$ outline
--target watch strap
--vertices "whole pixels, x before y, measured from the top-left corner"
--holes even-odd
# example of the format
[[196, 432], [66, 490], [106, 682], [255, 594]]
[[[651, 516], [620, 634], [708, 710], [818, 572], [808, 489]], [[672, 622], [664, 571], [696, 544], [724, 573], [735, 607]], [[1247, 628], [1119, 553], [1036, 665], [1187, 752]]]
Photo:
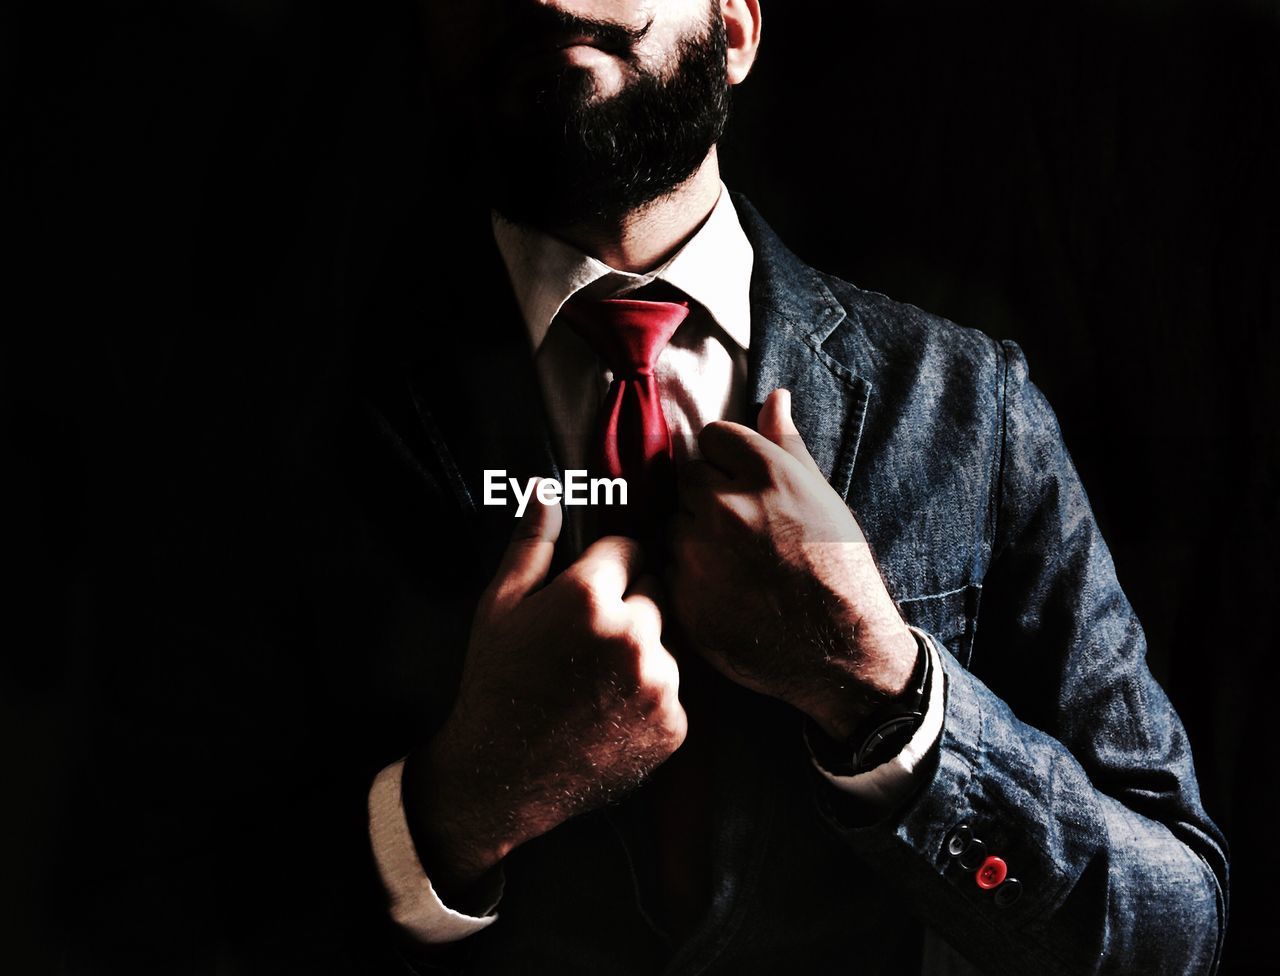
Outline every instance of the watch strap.
[[806, 719], [805, 734], [813, 755], [825, 769], [836, 775], [854, 775], [868, 771], [891, 759], [901, 751], [919, 728], [925, 716], [932, 668], [932, 658], [923, 636], [913, 630], [918, 649], [916, 664], [906, 690], [903, 694], [879, 706], [844, 740], [835, 740], [828, 736], [811, 719]]

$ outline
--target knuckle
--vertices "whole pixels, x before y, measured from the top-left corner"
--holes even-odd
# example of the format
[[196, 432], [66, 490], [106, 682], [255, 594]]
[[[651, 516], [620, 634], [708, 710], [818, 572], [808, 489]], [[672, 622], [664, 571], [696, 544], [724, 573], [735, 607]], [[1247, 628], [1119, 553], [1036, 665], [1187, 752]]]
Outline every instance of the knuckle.
[[573, 609], [592, 618], [600, 611], [600, 601], [593, 581], [583, 573], [571, 570], [565, 573], [558, 582], [562, 593]]
[[590, 579], [577, 567], [572, 567], [564, 572], [560, 577], [557, 582], [561, 590], [571, 598], [585, 600], [593, 596], [594, 588]]
[[676, 703], [663, 714], [664, 745], [672, 752], [676, 751], [685, 741], [688, 731], [688, 719], [683, 707]]
[[700, 437], [713, 438], [722, 433], [725, 426], [725, 421], [721, 420], [712, 420], [703, 426], [698, 436]]
[[678, 702], [679, 678], [678, 667], [666, 652], [646, 654], [640, 662], [639, 678], [647, 698], [653, 706], [661, 709], [668, 707], [674, 702]]
[[642, 665], [648, 643], [648, 637], [644, 623], [632, 615], [620, 626], [617, 638], [623, 650], [636, 658], [638, 666]]
[[611, 634], [601, 637], [597, 648], [602, 674], [606, 675], [611, 688], [628, 701], [633, 701], [644, 694], [645, 686], [643, 667], [643, 647], [624, 630], [617, 630]]
[[580, 610], [580, 617], [589, 634], [595, 638], [610, 642], [616, 641], [616, 633], [617, 625], [611, 614], [607, 613], [601, 602], [593, 595], [581, 603]]
[[641, 545], [637, 540], [632, 538], [623, 536], [624, 537], [618, 537], [619, 541], [618, 547], [620, 555], [629, 561], [633, 561], [639, 557], [641, 550]]
[[637, 687], [643, 687], [646, 683], [646, 641], [638, 625], [633, 621], [629, 621], [616, 629], [608, 638], [609, 646], [619, 672], [627, 677]]
[[603, 547], [601, 553], [606, 554], [610, 560], [625, 565], [632, 565], [638, 557], [640, 550], [640, 544], [635, 540], [626, 536], [615, 535], [604, 537], [597, 542], [597, 546]]

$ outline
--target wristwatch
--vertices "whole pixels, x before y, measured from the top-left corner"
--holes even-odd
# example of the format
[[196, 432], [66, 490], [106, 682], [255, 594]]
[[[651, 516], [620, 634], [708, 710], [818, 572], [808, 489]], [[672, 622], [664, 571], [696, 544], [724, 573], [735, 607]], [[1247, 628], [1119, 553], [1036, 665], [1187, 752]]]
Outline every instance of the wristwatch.
[[824, 769], [836, 776], [851, 776], [866, 772], [882, 764], [900, 753], [921, 725], [926, 711], [932, 665], [927, 643], [914, 630], [918, 648], [917, 661], [906, 691], [901, 695], [878, 707], [844, 740], [836, 740], [827, 735], [810, 719], [806, 719], [805, 733], [812, 753]]

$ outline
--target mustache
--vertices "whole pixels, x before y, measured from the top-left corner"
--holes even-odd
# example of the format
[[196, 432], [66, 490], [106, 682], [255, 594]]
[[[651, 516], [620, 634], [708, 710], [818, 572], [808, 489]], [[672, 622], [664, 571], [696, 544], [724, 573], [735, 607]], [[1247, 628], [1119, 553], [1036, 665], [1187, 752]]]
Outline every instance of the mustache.
[[551, 46], [578, 37], [589, 38], [593, 44], [605, 50], [621, 52], [642, 41], [651, 31], [653, 19], [640, 26], [635, 27], [606, 20], [575, 15], [557, 8], [538, 5], [525, 5], [520, 14], [504, 30], [498, 41], [499, 52], [506, 56], [517, 55], [524, 51]]

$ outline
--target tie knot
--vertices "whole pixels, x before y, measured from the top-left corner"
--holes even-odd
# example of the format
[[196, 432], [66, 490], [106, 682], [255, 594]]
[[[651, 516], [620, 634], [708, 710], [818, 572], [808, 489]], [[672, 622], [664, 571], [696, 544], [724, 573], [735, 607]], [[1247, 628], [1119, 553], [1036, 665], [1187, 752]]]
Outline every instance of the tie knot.
[[563, 307], [560, 313], [618, 378], [649, 374], [660, 354], [689, 312], [688, 302], [668, 302], [618, 298], [594, 301], [572, 300]]

